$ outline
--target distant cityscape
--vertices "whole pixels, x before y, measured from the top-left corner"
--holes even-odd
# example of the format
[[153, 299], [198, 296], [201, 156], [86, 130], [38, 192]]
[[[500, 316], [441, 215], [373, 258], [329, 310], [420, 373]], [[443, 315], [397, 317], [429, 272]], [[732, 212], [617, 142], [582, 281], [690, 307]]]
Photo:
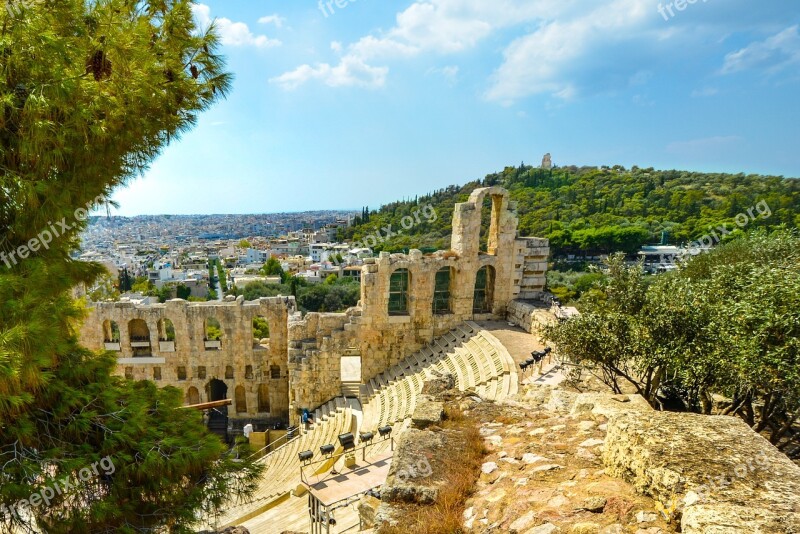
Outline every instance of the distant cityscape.
[[[132, 278], [147, 277], [157, 290], [169, 285], [182, 285], [189, 289], [193, 298], [209, 298], [210, 264], [218, 262], [223, 266], [226, 278], [224, 286], [242, 288], [250, 282], [259, 281], [269, 284], [281, 284], [280, 277], [264, 275], [260, 270], [270, 258], [276, 258], [284, 272], [303, 278], [310, 283], [318, 283], [330, 276], [360, 278], [360, 264], [374, 252], [367, 248], [352, 248], [350, 244], [338, 241], [339, 231], [351, 225], [358, 211], [309, 211], [311, 212], [242, 215], [159, 215], [130, 217], [94, 216], [82, 236], [80, 249], [74, 259], [102, 263], [116, 279], [124, 271]], [[123, 294], [121, 298], [146, 303], [158, 302], [156, 297], [138, 294]], [[216, 298], [223, 299], [223, 291], [216, 291]]]

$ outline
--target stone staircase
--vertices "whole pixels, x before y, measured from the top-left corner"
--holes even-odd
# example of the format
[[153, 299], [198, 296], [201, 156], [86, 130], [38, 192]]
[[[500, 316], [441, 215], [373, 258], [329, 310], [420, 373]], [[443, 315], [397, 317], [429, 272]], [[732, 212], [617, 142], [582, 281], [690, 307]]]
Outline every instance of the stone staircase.
[[346, 398], [353, 398], [361, 401], [361, 384], [357, 382], [344, 382], [342, 385], [342, 396]]

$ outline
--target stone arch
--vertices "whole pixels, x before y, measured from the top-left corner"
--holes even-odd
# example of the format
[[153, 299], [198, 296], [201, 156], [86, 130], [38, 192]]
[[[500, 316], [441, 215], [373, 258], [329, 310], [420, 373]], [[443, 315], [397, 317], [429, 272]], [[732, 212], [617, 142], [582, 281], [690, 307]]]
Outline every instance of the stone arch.
[[408, 315], [410, 308], [409, 295], [411, 284], [411, 274], [408, 268], [398, 268], [391, 273], [389, 279], [389, 288], [388, 311], [389, 315]]
[[496, 275], [495, 268], [490, 265], [484, 265], [477, 270], [473, 295], [473, 313], [479, 314], [486, 313], [491, 313], [493, 307], [494, 295], [494, 290]]
[[247, 413], [247, 409], [246, 392], [244, 386], [240, 385], [235, 388], [235, 409], [237, 413]]
[[169, 318], [163, 318], [158, 321], [158, 325], [159, 341], [168, 341], [175, 342], [175, 328], [173, 323]]
[[453, 248], [459, 252], [471, 254], [481, 252], [491, 255], [497, 255], [500, 242], [501, 221], [504, 213], [509, 209], [509, 192], [503, 188], [498, 186], [475, 189], [471, 194], [467, 203], [457, 210], [464, 215], [458, 217], [458, 223], [454, 218], [453, 239]]
[[253, 317], [251, 325], [253, 340], [253, 347], [257, 349], [269, 347], [270, 327], [268, 319], [260, 314]]
[[[228, 406], [221, 406], [208, 411], [208, 426], [209, 430], [225, 438], [227, 437], [228, 411]], [[224, 382], [218, 379], [212, 379], [206, 386], [208, 400], [212, 402], [220, 400], [226, 400], [228, 388]]]
[[455, 269], [449, 266], [437, 270], [434, 277], [434, 287], [432, 303], [432, 310], [434, 314], [439, 314], [450, 313], [453, 311], [452, 300], [452, 291], [454, 280]]
[[204, 342], [206, 350], [220, 350], [221, 348], [224, 336], [224, 332], [220, 322], [214, 317], [207, 317], [204, 321]]
[[150, 342], [150, 332], [147, 323], [141, 319], [133, 319], [128, 323], [129, 337], [131, 342]]
[[119, 343], [121, 339], [120, 330], [118, 325], [115, 321], [111, 320], [105, 320], [103, 323], [103, 327], [104, 343]]
[[197, 388], [193, 386], [188, 388], [185, 399], [185, 403], [189, 405], [200, 404], [200, 397], [199, 392]]
[[228, 388], [226, 384], [222, 381], [218, 379], [212, 379], [206, 386], [208, 400], [212, 402], [214, 401], [225, 400], [227, 397], [227, 392]]
[[131, 319], [128, 324], [128, 335], [133, 353], [133, 357], [149, 357], [153, 354], [150, 342], [150, 330], [146, 322], [141, 319]]

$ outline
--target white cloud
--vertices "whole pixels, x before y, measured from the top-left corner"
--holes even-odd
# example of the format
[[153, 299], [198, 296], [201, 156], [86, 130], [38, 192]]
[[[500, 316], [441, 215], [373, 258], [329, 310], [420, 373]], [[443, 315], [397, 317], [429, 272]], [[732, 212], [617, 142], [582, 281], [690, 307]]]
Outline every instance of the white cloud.
[[[336, 79], [356, 86], [382, 87], [387, 79], [391, 62], [419, 57], [450, 56], [470, 51], [490, 39], [512, 34], [518, 37], [501, 45], [502, 61], [490, 77], [484, 96], [489, 100], [507, 104], [536, 94], [546, 94], [564, 101], [589, 93], [611, 93], [649, 83], [654, 72], [674, 59], [677, 53], [694, 54], [695, 47], [736, 31], [751, 31], [776, 17], [775, 13], [751, 14], [745, 26], [729, 15], [752, 9], [742, 0], [709, 4], [689, 17], [675, 18], [666, 27], [652, 0], [459, 0], [414, 0], [409, 7], [398, 13], [394, 25], [385, 30], [373, 32], [349, 44], [332, 43], [331, 48], [338, 57], [338, 64], [304, 65], [277, 78], [293, 80], [284, 87], [291, 88], [315, 79], [324, 80], [335, 72], [353, 74]], [[788, 57], [781, 66], [797, 57], [787, 51], [796, 49], [796, 26], [793, 33], [785, 32], [760, 45]], [[756, 51], [751, 47], [726, 58], [726, 70], [745, 63]]]
[[198, 25], [201, 28], [206, 28], [213, 22], [215, 23], [221, 39], [222, 44], [232, 46], [254, 46], [260, 48], [268, 48], [278, 46], [282, 44], [278, 39], [271, 39], [264, 35], [256, 35], [251, 32], [247, 24], [240, 22], [235, 22], [227, 18], [222, 17], [214, 19], [211, 18], [209, 6], [201, 3], [192, 5], [192, 10]]
[[199, 4], [193, 4], [191, 8], [194, 16], [196, 20], [198, 26], [203, 29], [208, 27], [211, 22], [210, 12], [210, 8], [208, 5], [197, 3]]
[[356, 43], [349, 46], [348, 51], [350, 55], [366, 60], [379, 58], [384, 59], [400, 57], [410, 57], [416, 55], [423, 50], [419, 46], [407, 44], [393, 39], [380, 39], [372, 36], [368, 36], [361, 39]]
[[[545, 93], [567, 100], [575, 97], [578, 93], [576, 65], [583, 59], [597, 53], [600, 47], [618, 44], [630, 38], [634, 30], [639, 30], [652, 15], [644, 0], [616, 0], [611, 3], [560, 21], [545, 22], [535, 31], [512, 42], [504, 51], [504, 62], [494, 73], [491, 86], [486, 95], [488, 99], [508, 103], [527, 96]], [[629, 84], [637, 85], [647, 81], [648, 75], [644, 70], [629, 77]]]
[[[389, 70], [387, 66], [372, 66], [367, 63], [370, 58], [407, 57], [417, 54], [418, 50], [403, 44], [390, 40], [378, 39], [368, 36], [349, 46], [337, 65], [322, 63], [313, 66], [305, 64], [274, 78], [269, 81], [279, 85], [286, 90], [292, 90], [312, 80], [317, 80], [331, 87], [342, 87], [353, 86], [372, 89], [384, 87]], [[345, 50], [339, 41], [333, 41], [330, 45], [332, 51], [341, 55]]]
[[[348, 76], [336, 77], [338, 85], [354, 85], [373, 88], [383, 86], [389, 70], [387, 66], [373, 67], [367, 63], [402, 58], [412, 58], [424, 53], [437, 54], [452, 54], [473, 48], [496, 29], [506, 27], [539, 17], [551, 16], [578, 5], [576, 0], [498, 0], [490, 4], [484, 0], [418, 0], [396, 16], [396, 26], [378, 35], [365, 36], [345, 48], [340, 43], [330, 44], [335, 53], [344, 53], [338, 66], [333, 67], [324, 63], [315, 67], [303, 65], [274, 79], [289, 90], [313, 79], [326, 81], [335, 72], [353, 74]], [[288, 85], [282, 82], [290, 79]]]
[[786, 67], [800, 62], [800, 34], [798, 30], [799, 26], [795, 25], [762, 41], [753, 42], [748, 46], [726, 56], [721, 72], [727, 74], [753, 69], [762, 69], [772, 73], [778, 72]]
[[317, 80], [331, 87], [355, 86], [369, 88], [378, 88], [384, 86], [389, 69], [385, 67], [372, 67], [352, 56], [343, 57], [339, 64], [335, 66], [325, 63], [314, 66], [308, 65], [302, 65], [293, 70], [271, 79], [270, 82], [278, 85], [287, 90], [292, 90], [311, 80]]
[[280, 16], [277, 14], [270, 15], [264, 16], [258, 19], [258, 23], [263, 24], [274, 24], [278, 28], [282, 28], [286, 20], [285, 18]]

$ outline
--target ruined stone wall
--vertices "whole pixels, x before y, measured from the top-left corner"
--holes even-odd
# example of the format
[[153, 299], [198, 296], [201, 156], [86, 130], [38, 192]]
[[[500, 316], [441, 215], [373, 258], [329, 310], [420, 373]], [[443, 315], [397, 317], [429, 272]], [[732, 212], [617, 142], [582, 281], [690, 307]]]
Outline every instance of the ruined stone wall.
[[541, 334], [543, 330], [546, 326], [554, 324], [556, 318], [552, 313], [550, 305], [540, 301], [529, 301], [515, 300], [509, 304], [508, 309], [507, 320], [519, 326], [529, 333], [534, 334]]
[[[241, 297], [233, 302], [190, 303], [177, 298], [164, 304], [141, 306], [123, 302], [94, 304], [81, 332], [81, 343], [93, 350], [118, 349], [119, 357], [116, 373], [138, 380], [155, 380], [159, 386], [173, 386], [183, 390], [188, 402], [190, 389], [196, 388], [199, 402], [209, 401], [209, 385], [212, 380], [220, 380], [226, 385], [228, 398], [235, 399], [238, 386], [244, 388], [246, 411], [237, 412], [236, 403], [227, 410], [232, 419], [258, 418], [279, 421], [288, 419], [288, 316], [295, 303], [292, 297], [264, 298], [250, 303]], [[151, 357], [134, 357], [134, 346], [143, 344], [130, 339], [133, 320], [144, 320], [148, 331]], [[214, 318], [221, 324], [222, 336], [219, 349], [206, 347], [205, 323], [207, 318]], [[269, 323], [270, 337], [267, 343], [254, 345], [252, 322], [257, 315], [263, 317]], [[120, 343], [106, 346], [104, 326], [105, 321], [114, 321], [119, 327]], [[169, 319], [174, 326], [176, 340], [172, 343], [160, 341], [159, 322], [163, 319]], [[269, 399], [269, 411], [259, 411], [259, 389], [264, 389], [262, 396]]]
[[532, 300], [541, 301], [545, 296], [544, 292], [546, 283], [547, 262], [549, 255], [549, 240], [539, 238], [517, 238], [516, 243], [517, 248], [515, 285], [514, 290], [514, 298], [521, 300]]

